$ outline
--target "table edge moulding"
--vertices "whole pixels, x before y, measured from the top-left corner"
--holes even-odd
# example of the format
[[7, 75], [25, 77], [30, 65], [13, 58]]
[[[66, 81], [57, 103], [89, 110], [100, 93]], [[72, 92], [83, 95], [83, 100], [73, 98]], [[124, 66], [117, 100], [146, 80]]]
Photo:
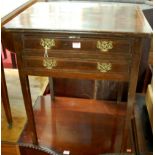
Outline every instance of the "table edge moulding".
[[[29, 85], [28, 75], [45, 76], [69, 78], [89, 79], [98, 80], [104, 80], [129, 81], [128, 97], [127, 102], [126, 120], [123, 132], [122, 144], [120, 152], [127, 152], [127, 140], [129, 137], [129, 131], [131, 126], [131, 122], [134, 118], [134, 106], [136, 89], [143, 42], [146, 37], [152, 39], [152, 31], [142, 12], [138, 7], [131, 5], [108, 5], [103, 3], [77, 2], [50, 2], [48, 3], [38, 2], [20, 14], [12, 20], [2, 27], [2, 37], [7, 45], [8, 38], [11, 36], [17, 56], [17, 61], [25, 106], [27, 114], [29, 127], [30, 127], [32, 136], [33, 144], [39, 145], [37, 135]], [[36, 10], [42, 11], [40, 10], [44, 8], [48, 9], [44, 12], [36, 14]], [[44, 20], [38, 23], [37, 19]], [[71, 18], [67, 19], [67, 14]], [[46, 14], [46, 18], [42, 15]], [[75, 25], [75, 18], [77, 23]], [[100, 26], [98, 19], [100, 20]], [[74, 11], [75, 8], [76, 14]]]

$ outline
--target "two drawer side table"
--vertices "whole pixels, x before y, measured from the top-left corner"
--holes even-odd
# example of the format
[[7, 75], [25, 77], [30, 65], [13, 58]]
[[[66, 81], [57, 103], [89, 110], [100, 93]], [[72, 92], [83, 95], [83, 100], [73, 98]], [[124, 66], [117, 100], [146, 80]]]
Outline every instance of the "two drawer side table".
[[38, 141], [32, 104], [29, 86], [28, 75], [44, 76], [64, 78], [90, 79], [95, 80], [113, 80], [122, 82], [127, 81], [129, 82], [126, 116], [121, 149], [120, 152], [124, 152], [127, 148], [127, 140], [129, 136], [129, 126], [131, 126], [131, 119], [134, 118], [134, 107], [136, 88], [138, 76], [139, 66], [144, 39], [147, 37], [151, 39], [152, 37], [152, 30], [146, 20], [141, 10], [136, 5], [116, 4], [95, 3], [87, 2], [51, 2], [47, 3], [43, 2], [38, 2], [20, 14], [2, 27], [2, 38], [6, 44], [11, 40], [7, 40], [11, 37], [17, 56], [17, 61], [23, 95], [28, 119], [28, 123], [31, 130], [32, 138], [34, 144], [38, 145]]

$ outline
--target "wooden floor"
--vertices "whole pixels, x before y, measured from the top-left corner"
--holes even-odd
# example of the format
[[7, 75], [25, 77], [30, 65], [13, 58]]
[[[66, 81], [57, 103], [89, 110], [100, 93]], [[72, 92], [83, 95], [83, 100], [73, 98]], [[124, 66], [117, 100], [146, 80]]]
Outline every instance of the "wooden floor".
[[[34, 111], [36, 123], [37, 132], [40, 146], [45, 146], [53, 149], [61, 153], [62, 153], [66, 150], [70, 150], [70, 154], [77, 155], [96, 155], [106, 153], [110, 153], [119, 152], [121, 148], [122, 137], [122, 133], [124, 124], [124, 117], [126, 109], [125, 104], [119, 104], [117, 105], [113, 103], [101, 101], [84, 99], [57, 97], [54, 102], [53, 101], [51, 105], [51, 99], [49, 95], [47, 96], [43, 96], [38, 98], [36, 102], [34, 107]], [[27, 127], [26, 127], [23, 133], [19, 142], [21, 144], [32, 144], [30, 136], [31, 135]], [[132, 150], [134, 148], [127, 148]], [[131, 143], [130, 146], [134, 146]]]
[[21, 155], [20, 151], [19, 146], [17, 143], [7, 142], [2, 141], [1, 152], [2, 155]]
[[[18, 72], [18, 70], [14, 69], [5, 69], [5, 75], [7, 86], [9, 98], [11, 109], [13, 120], [13, 124], [12, 128], [9, 128], [7, 123], [3, 107], [3, 103], [2, 105], [1, 116], [1, 135], [2, 147], [3, 147], [2, 151], [5, 151], [7, 147], [12, 149], [13, 147], [15, 152], [16, 148], [16, 145], [18, 141], [18, 140], [27, 120], [26, 115], [21, 89]], [[30, 83], [30, 87], [32, 95], [32, 101], [34, 105], [35, 100], [37, 99], [38, 95], [42, 95], [46, 88], [48, 83], [48, 78], [44, 77], [40, 77], [30, 76], [29, 79]], [[7, 152], [5, 152], [5, 155], [7, 155]], [[12, 147], [11, 145], [12, 143]]]

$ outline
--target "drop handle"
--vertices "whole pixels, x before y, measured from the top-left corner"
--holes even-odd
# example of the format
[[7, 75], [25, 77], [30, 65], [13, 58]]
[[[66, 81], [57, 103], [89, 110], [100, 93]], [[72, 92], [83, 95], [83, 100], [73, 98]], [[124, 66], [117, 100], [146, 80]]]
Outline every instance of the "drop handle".
[[57, 67], [57, 61], [53, 58], [48, 57], [48, 50], [55, 46], [55, 40], [53, 39], [45, 38], [41, 38], [40, 43], [41, 47], [42, 45], [45, 50], [44, 52], [43, 65], [43, 66], [47, 68], [48, 69], [53, 69], [56, 65]]
[[112, 64], [110, 63], [103, 63], [97, 62], [97, 68], [100, 72], [105, 73], [111, 70], [112, 68]]
[[113, 48], [113, 41], [102, 41], [98, 40], [96, 46], [99, 50], [100, 49], [101, 52], [107, 52], [111, 49]]

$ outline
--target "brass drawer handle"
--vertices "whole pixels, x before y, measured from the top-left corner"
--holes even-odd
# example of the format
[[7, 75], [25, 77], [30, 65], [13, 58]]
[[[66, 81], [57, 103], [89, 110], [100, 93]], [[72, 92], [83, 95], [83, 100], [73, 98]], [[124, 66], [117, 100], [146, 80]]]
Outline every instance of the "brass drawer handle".
[[97, 69], [101, 72], [105, 72], [103, 73], [110, 71], [112, 68], [112, 64], [110, 63], [103, 63], [97, 62]]
[[96, 47], [102, 51], [103, 52], [108, 52], [108, 50], [113, 48], [113, 42], [111, 41], [97, 41], [97, 43]]
[[45, 48], [43, 49], [50, 49], [50, 48], [55, 46], [55, 40], [54, 39], [44, 38], [45, 39], [41, 38], [40, 44]]
[[47, 68], [48, 69], [53, 69], [53, 67], [57, 66], [57, 61], [55, 59], [51, 58], [47, 58], [49, 57], [43, 59], [43, 66]]
[[48, 69], [53, 69], [53, 66], [54, 68], [57, 64], [56, 60], [52, 58], [49, 58], [48, 55], [48, 49], [50, 49], [50, 48], [55, 46], [55, 42], [54, 39], [45, 38], [41, 38], [40, 43], [40, 45], [44, 47], [45, 51], [44, 53], [43, 66], [47, 68]]

